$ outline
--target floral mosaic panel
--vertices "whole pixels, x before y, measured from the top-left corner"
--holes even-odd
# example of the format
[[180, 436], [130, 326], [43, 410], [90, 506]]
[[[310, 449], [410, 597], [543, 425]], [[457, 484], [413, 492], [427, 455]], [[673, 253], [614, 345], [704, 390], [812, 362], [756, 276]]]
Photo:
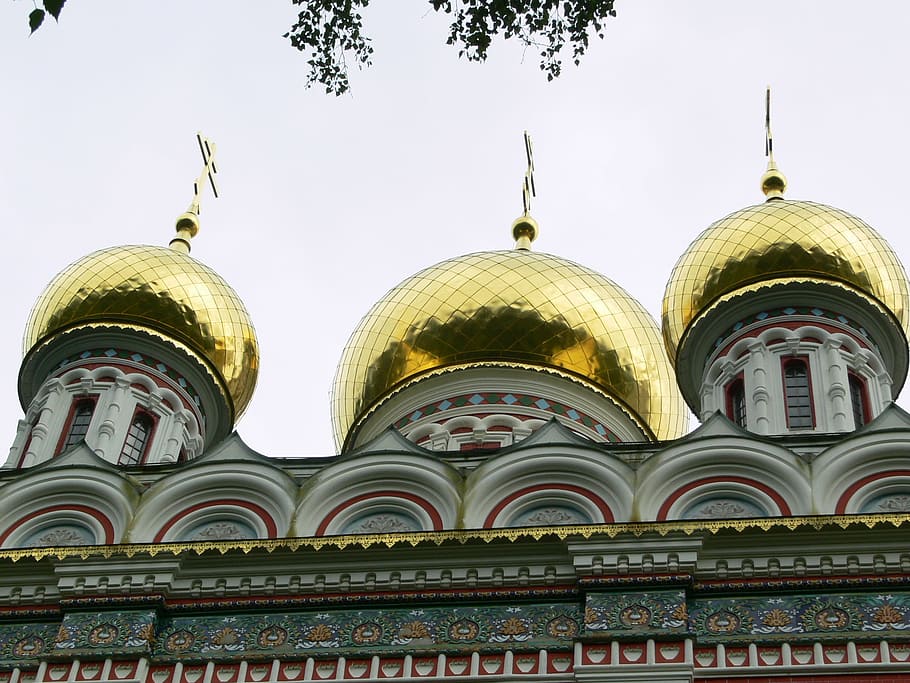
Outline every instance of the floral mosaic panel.
[[691, 606], [690, 627], [702, 642], [721, 640], [792, 640], [804, 636], [809, 639], [838, 637], [845, 638], [878, 634], [882, 637], [899, 637], [910, 638], [910, 594], [889, 593], [885, 594], [839, 594], [808, 596], [774, 596], [759, 598], [737, 598], [698, 600]]
[[155, 639], [156, 614], [153, 610], [84, 613], [80, 612], [65, 615], [53, 642], [53, 654], [69, 657], [101, 655], [108, 653], [124, 653], [149, 654]]
[[0, 667], [16, 666], [35, 662], [53, 648], [55, 640], [59, 627], [58, 623], [47, 624], [37, 623], [28, 624], [0, 624]]
[[576, 605], [527, 605], [523, 606], [472, 607], [284, 613], [212, 617], [182, 616], [163, 620], [154, 652], [165, 657], [197, 658], [201, 656], [210, 659], [299, 654], [339, 653], [346, 650], [364, 650], [393, 651], [482, 649], [486, 647], [525, 647], [535, 649], [570, 643], [580, 630], [580, 614]]
[[584, 624], [586, 635], [606, 636], [610, 638], [621, 637], [687, 633], [687, 612], [685, 590], [668, 589], [659, 591], [614, 593], [610, 592], [588, 593], [585, 603]]

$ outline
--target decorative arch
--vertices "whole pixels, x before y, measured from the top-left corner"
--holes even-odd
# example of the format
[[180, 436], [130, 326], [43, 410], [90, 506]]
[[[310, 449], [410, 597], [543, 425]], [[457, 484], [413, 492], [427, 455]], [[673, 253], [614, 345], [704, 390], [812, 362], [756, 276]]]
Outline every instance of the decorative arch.
[[0, 547], [37, 547], [61, 545], [107, 545], [115, 543], [116, 533], [113, 523], [104, 513], [97, 509], [86, 505], [72, 504], [59, 504], [48, 506], [34, 510], [19, 519], [0, 533]]
[[132, 519], [139, 496], [133, 484], [110, 465], [99, 458], [83, 445], [58, 458], [31, 469], [0, 488], [4, 503], [0, 518], [0, 546], [15, 547], [37, 540], [41, 533], [50, 534], [57, 528], [60, 544], [66, 544], [67, 537], [75, 544], [113, 544], [122, 542]]
[[[815, 504], [820, 514], [851, 514], [874, 511], [875, 501], [885, 504], [885, 497], [910, 496], [910, 416], [896, 406], [890, 406], [886, 411], [863, 429], [823, 452], [812, 463]], [[888, 512], [884, 509], [877, 512]]]
[[454, 467], [428, 455], [404, 452], [379, 452], [348, 456], [325, 468], [309, 480], [303, 489], [295, 515], [297, 533], [304, 536], [349, 533], [371, 533], [371, 527], [378, 531], [385, 525], [389, 531], [413, 530], [415, 526], [422, 530], [456, 528], [460, 503], [459, 489], [460, 475]]
[[238, 540], [262, 538], [275, 538], [279, 535], [275, 520], [270, 512], [260, 505], [242, 499], [220, 498], [195, 504], [176, 513], [158, 531], [152, 541], [156, 543], [171, 541], [205, 541]]
[[910, 512], [910, 469], [898, 469], [868, 475], [851, 484], [836, 501], [835, 514], [862, 513], [881, 514]]
[[[588, 444], [572, 445], [582, 440], [557, 423], [550, 423], [521, 445], [488, 460], [471, 473], [467, 480], [463, 515], [465, 528], [486, 528], [528, 524], [528, 518], [541, 511], [538, 523], [547, 523], [545, 510], [554, 509], [551, 524], [599, 523], [629, 520], [631, 515], [635, 473], [626, 463]], [[559, 522], [560, 509], [568, 519]]]
[[439, 513], [427, 499], [405, 491], [394, 491], [388, 490], [364, 494], [340, 503], [323, 518], [315, 532], [317, 536], [349, 533], [353, 534], [386, 533], [443, 529], [443, 520]]
[[130, 532], [130, 542], [159, 542], [201, 540], [230, 540], [238, 538], [272, 538], [292, 535], [293, 509], [298, 487], [289, 475], [263, 457], [252, 451], [235, 435], [227, 439], [213, 451], [160, 480], [144, 493]]
[[498, 503], [488, 514], [483, 524], [483, 528], [522, 526], [542, 526], [605, 523], [614, 523], [613, 512], [603, 498], [590, 490], [573, 484], [553, 483], [528, 486], [512, 493]]
[[813, 510], [808, 465], [794, 453], [774, 443], [747, 437], [723, 416], [715, 414], [704, 425], [680, 442], [672, 445], [647, 460], [638, 471], [638, 486], [635, 494], [637, 518], [643, 520], [679, 519], [688, 516], [697, 516], [697, 506], [718, 506], [712, 513], [723, 516], [725, 502], [727, 516], [783, 516], [811, 514]]
[[655, 518], [659, 521], [682, 518], [691, 519], [703, 518], [764, 517], [792, 516], [791, 510], [785, 499], [769, 485], [756, 479], [748, 477], [727, 475], [723, 476], [705, 477], [688, 483], [675, 490], [661, 505]]

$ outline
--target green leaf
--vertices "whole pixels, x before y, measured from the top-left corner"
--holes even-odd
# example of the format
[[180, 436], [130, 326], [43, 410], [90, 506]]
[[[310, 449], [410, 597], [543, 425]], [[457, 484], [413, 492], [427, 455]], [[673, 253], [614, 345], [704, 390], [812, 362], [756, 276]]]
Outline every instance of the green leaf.
[[45, 17], [45, 11], [40, 9], [34, 9], [29, 15], [29, 25], [31, 30], [30, 33], [33, 34], [41, 25]]
[[61, 11], [67, 0], [42, 0], [46, 11], [56, 20], [58, 20]]

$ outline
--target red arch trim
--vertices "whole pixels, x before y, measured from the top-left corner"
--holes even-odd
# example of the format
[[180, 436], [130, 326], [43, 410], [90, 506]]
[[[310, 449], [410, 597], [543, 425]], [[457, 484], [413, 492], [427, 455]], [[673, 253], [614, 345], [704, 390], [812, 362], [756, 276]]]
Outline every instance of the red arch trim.
[[498, 516], [507, 505], [520, 498], [538, 491], [557, 490], [569, 491], [579, 494], [594, 503], [604, 516], [604, 523], [610, 523], [614, 522], [613, 514], [608, 504], [599, 496], [588, 490], [581, 487], [569, 484], [545, 484], [541, 485], [529, 486], [512, 493], [496, 505], [487, 516], [483, 524], [483, 528], [492, 528]]
[[847, 505], [854, 495], [863, 487], [876, 480], [895, 477], [910, 477], [910, 470], [889, 470], [882, 472], [869, 475], [853, 483], [840, 497], [836, 505], [835, 514], [846, 514], [846, 509]]
[[781, 516], [791, 516], [792, 512], [783, 497], [775, 490], [763, 483], [750, 478], [735, 476], [716, 476], [698, 479], [683, 486], [673, 492], [661, 506], [658, 512], [657, 521], [665, 521], [673, 504], [685, 493], [699, 487], [714, 483], [727, 483], [731, 482], [743, 484], [761, 491], [770, 497], [778, 507]]
[[102, 526], [105, 536], [103, 544], [114, 544], [114, 528], [112, 523], [109, 518], [99, 511], [87, 506], [72, 504], [74, 505], [58, 505], [45, 507], [35, 511], [18, 520], [4, 531], [0, 538], [0, 544], [1, 546], [14, 531], [27, 522], [37, 517], [54, 512], [64, 510], [69, 510], [81, 512], [94, 518]]
[[420, 506], [429, 516], [433, 525], [433, 530], [441, 530], [443, 526], [442, 519], [437, 510], [424, 498], [402, 491], [379, 491], [360, 495], [342, 502], [330, 511], [317, 528], [316, 535], [322, 536], [334, 518], [344, 510], [357, 503], [366, 500], [383, 497], [394, 498], [402, 498], [410, 501]]
[[152, 541], [156, 543], [161, 542], [165, 535], [178, 521], [199, 510], [216, 506], [230, 506], [243, 508], [248, 510], [260, 517], [266, 527], [268, 538], [277, 538], [277, 526], [271, 515], [262, 507], [254, 503], [238, 499], [218, 499], [197, 504], [185, 509], [172, 516], [156, 535]]

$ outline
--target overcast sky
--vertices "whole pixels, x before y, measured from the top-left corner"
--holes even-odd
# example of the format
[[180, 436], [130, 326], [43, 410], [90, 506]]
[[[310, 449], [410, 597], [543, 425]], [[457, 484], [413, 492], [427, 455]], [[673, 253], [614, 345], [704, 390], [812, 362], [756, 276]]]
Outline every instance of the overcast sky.
[[762, 199], [764, 88], [772, 85], [776, 160], [791, 182], [787, 196], [832, 204], [860, 216], [881, 232], [905, 261], [910, 260], [907, 159], [910, 154], [910, 4], [896, 2], [619, 0], [604, 41], [594, 41], [580, 68], [567, 67], [561, 79], [548, 84], [532, 51], [498, 42], [485, 65], [467, 63], [445, 44], [446, 24], [423, 0], [375, 0], [364, 21], [375, 48], [373, 68], [352, 74], [353, 94], [339, 98], [304, 88], [305, 58], [281, 38], [297, 14], [290, 2], [238, 0], [71, 0], [60, 20], [27, 37], [28, 0], [0, 0], [0, 51], [3, 99], [0, 108], [0, 220], [6, 240], [2, 278], [6, 316], [0, 339], [0, 449], [11, 443], [21, 411], [15, 394], [23, 330], [32, 304], [48, 281], [69, 262], [101, 247], [134, 243], [168, 244], [176, 216], [187, 207], [201, 163], [193, 134], [200, 129], [217, 143], [221, 198], [203, 200], [201, 231], [192, 255], [217, 270], [236, 289], [250, 311], [261, 343], [261, 373], [256, 395], [237, 428], [248, 445], [269, 456], [333, 454], [328, 397], [341, 349], [360, 318], [383, 293], [414, 272], [453, 255], [511, 247], [510, 222], [521, 212], [522, 131], [528, 128], [534, 140], [538, 196], [532, 209], [542, 228], [534, 248], [583, 263], [620, 283], [657, 317], [668, 272], [690, 241], [714, 220]]

